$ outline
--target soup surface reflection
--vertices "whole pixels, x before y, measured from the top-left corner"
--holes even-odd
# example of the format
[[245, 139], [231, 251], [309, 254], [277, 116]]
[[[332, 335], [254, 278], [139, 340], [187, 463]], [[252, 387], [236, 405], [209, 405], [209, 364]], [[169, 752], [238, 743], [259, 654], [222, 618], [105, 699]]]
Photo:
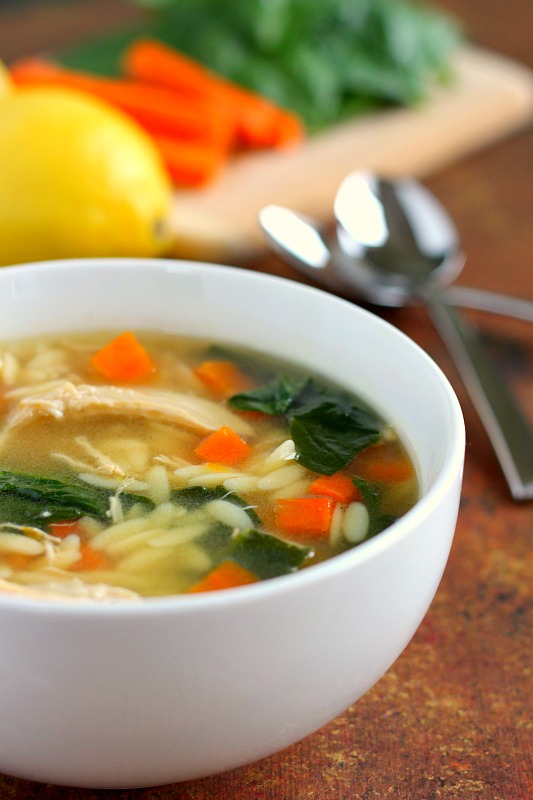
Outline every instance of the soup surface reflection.
[[381, 532], [416, 503], [418, 487], [415, 469], [395, 431], [355, 396], [315, 375], [304, 374], [299, 368], [252, 352], [164, 334], [108, 331], [88, 334], [58, 336], [4, 343], [0, 349], [0, 591], [58, 598], [64, 597], [110, 601], [225, 589], [291, 573], [338, 554]]

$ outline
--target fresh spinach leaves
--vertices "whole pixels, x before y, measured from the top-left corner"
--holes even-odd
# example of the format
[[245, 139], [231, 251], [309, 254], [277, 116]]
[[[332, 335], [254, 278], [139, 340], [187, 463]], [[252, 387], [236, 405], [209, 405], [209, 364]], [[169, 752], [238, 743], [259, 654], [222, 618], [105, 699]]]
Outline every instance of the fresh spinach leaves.
[[228, 400], [235, 409], [258, 411], [270, 415], [286, 415], [294, 406], [297, 398], [301, 395], [309, 381], [307, 378], [296, 377], [285, 375], [280, 375], [271, 381], [255, 389], [234, 395]]

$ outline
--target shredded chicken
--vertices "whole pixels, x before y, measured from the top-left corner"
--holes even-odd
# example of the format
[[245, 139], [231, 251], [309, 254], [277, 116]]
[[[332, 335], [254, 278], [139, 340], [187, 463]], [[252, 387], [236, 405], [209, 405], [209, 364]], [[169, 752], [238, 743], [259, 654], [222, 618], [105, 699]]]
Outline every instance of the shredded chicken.
[[59, 543], [61, 539], [50, 534], [40, 528], [29, 525], [23, 525], [7, 522], [0, 522], [0, 531], [15, 532], [36, 540], [39, 541], [47, 541], [53, 543]]
[[52, 417], [59, 420], [79, 412], [96, 414], [107, 413], [143, 417], [178, 425], [202, 435], [226, 425], [231, 427], [242, 435], [250, 435], [252, 430], [248, 422], [228, 409], [206, 399], [186, 394], [145, 389], [139, 390], [106, 385], [96, 386], [65, 381], [61, 385], [41, 394], [22, 398], [9, 419], [7, 430], [29, 423], [37, 417]]
[[25, 586], [0, 578], [0, 592], [24, 598], [28, 597], [42, 600], [91, 602], [114, 601], [139, 601], [141, 596], [130, 590], [105, 584], [86, 584], [76, 578], [70, 580], [52, 580], [41, 585]]

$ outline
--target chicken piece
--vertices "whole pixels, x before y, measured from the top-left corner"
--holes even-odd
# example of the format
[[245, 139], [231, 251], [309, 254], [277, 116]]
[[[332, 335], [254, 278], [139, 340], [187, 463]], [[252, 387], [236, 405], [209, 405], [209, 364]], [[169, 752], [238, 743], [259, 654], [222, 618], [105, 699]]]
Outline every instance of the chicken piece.
[[58, 580], [46, 582], [41, 585], [29, 586], [17, 584], [4, 579], [0, 579], [0, 592], [24, 598], [32, 598], [41, 600], [78, 601], [86, 601], [99, 602], [138, 601], [142, 598], [135, 592], [126, 589], [105, 584], [84, 584], [81, 580], [74, 578], [70, 580]]
[[38, 417], [52, 417], [58, 420], [79, 413], [124, 415], [152, 419], [165, 423], [177, 425], [202, 435], [206, 434], [223, 426], [229, 426], [242, 436], [252, 435], [252, 429], [247, 421], [223, 406], [206, 399], [183, 393], [161, 391], [146, 389], [139, 390], [106, 385], [76, 384], [66, 381], [59, 386], [44, 393], [22, 398], [6, 423], [8, 431], [28, 423]]

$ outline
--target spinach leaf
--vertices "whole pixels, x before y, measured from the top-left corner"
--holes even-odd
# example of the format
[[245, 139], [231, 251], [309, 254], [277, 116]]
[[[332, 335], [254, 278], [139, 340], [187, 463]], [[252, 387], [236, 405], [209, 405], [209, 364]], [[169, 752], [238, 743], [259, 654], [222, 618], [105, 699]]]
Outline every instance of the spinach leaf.
[[[108, 517], [109, 501], [114, 492], [82, 483], [71, 483], [47, 477], [0, 470], [0, 522], [10, 522], [14, 524], [44, 527], [52, 523], [69, 519], [77, 519], [85, 515], [104, 520]], [[258, 525], [262, 522], [254, 509], [241, 497], [233, 492], [229, 492], [221, 486], [212, 488], [194, 486], [172, 492], [171, 500], [190, 509], [197, 508], [213, 499], [225, 499], [241, 507], [245, 508], [253, 523]], [[153, 510], [155, 503], [145, 496], [126, 492], [122, 492], [119, 497], [123, 508], [127, 509], [136, 504], [140, 503]]]
[[359, 476], [353, 476], [352, 480], [354, 484], [359, 490], [368, 511], [370, 519], [369, 529], [366, 539], [371, 538], [391, 525], [399, 517], [389, 514], [385, 514], [381, 512], [381, 500], [383, 488], [379, 483], [367, 481]]
[[273, 535], [253, 529], [242, 531], [232, 537], [232, 542], [228, 551], [227, 556], [262, 579], [266, 579], [286, 574], [296, 571], [306, 559], [313, 555], [311, 548], [297, 545], [284, 541]]
[[379, 429], [367, 419], [368, 415], [355, 406], [347, 410], [334, 401], [327, 399], [306, 410], [298, 411], [291, 416], [290, 433], [295, 445], [298, 462], [312, 471], [327, 475], [333, 474], [341, 469], [361, 450], [379, 439]]
[[196, 540], [197, 544], [203, 549], [214, 567], [218, 566], [221, 563], [227, 558], [228, 549], [231, 544], [231, 538], [234, 530], [229, 526], [220, 522], [213, 522], [208, 531]]
[[109, 507], [108, 500], [109, 493], [97, 488], [84, 484], [70, 484], [51, 478], [5, 471], [0, 471], [0, 516], [2, 520], [22, 524], [42, 525], [61, 520], [78, 518], [87, 514], [99, 518], [104, 518]]
[[[0, 522], [9, 522], [20, 525], [47, 526], [52, 523], [69, 519], [75, 519], [86, 515], [105, 520], [109, 507], [109, 498], [114, 492], [81, 483], [70, 483], [52, 478], [8, 471], [0, 471]], [[127, 509], [138, 502], [153, 508], [153, 502], [146, 497], [124, 492], [119, 496], [123, 507]]]
[[254, 524], [261, 524], [261, 520], [253, 508], [241, 496], [234, 492], [230, 492], [222, 486], [211, 487], [195, 486], [191, 486], [183, 489], [176, 490], [171, 493], [171, 500], [189, 510], [198, 508], [210, 501], [220, 499], [226, 500], [246, 510], [248, 515]]
[[288, 419], [290, 435], [295, 444], [296, 458], [302, 465], [315, 472], [330, 475], [342, 469], [360, 450], [378, 440], [380, 435], [378, 418], [370, 411], [358, 404], [347, 393], [321, 386], [312, 379], [280, 375], [278, 379], [252, 391], [232, 396], [229, 400], [230, 405], [241, 410], [257, 410], [274, 416], [284, 416]]
[[237, 409], [259, 411], [271, 415], [283, 415], [287, 413], [302, 393], [310, 379], [281, 375], [261, 387], [246, 392], [234, 395], [229, 400], [230, 405]]

